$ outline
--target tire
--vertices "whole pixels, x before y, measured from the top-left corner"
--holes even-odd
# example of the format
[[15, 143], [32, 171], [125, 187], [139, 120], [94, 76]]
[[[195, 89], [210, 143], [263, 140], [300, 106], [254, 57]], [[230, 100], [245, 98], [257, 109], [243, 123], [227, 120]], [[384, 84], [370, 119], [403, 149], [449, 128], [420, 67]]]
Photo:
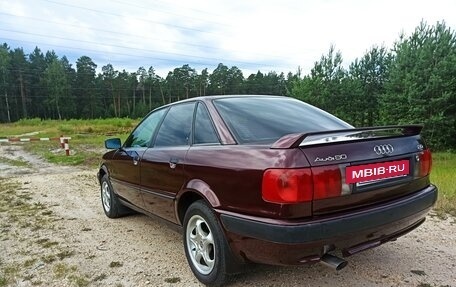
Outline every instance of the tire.
[[106, 173], [101, 180], [101, 201], [104, 212], [108, 218], [117, 218], [123, 216], [126, 212], [125, 213], [126, 208], [120, 202], [117, 196], [114, 192], [108, 176]]
[[212, 210], [201, 199], [190, 205], [185, 215], [183, 228], [184, 246], [186, 257], [192, 271], [199, 281], [210, 286], [219, 286], [225, 283], [227, 279], [228, 267], [235, 264], [232, 255], [231, 250], [226, 240], [223, 232]]

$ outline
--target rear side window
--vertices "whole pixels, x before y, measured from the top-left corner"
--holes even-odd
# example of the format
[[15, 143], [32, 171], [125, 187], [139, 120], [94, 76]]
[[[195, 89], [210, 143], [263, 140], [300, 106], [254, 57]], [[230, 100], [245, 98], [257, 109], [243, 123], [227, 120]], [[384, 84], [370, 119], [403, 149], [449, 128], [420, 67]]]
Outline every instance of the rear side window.
[[219, 140], [216, 133], [208, 112], [206, 107], [201, 103], [199, 103], [197, 109], [195, 117], [194, 136], [194, 144], [218, 144]]
[[324, 111], [298, 100], [285, 97], [260, 97], [249, 97], [225, 98], [214, 100], [214, 104], [222, 117], [240, 144], [253, 143], [260, 143], [271, 144], [286, 134], [352, 128], [352, 126]]
[[158, 132], [155, 142], [154, 146], [159, 147], [176, 146], [189, 145], [189, 139], [191, 131], [194, 109], [195, 103], [186, 103], [177, 105], [171, 107], [164, 120]]

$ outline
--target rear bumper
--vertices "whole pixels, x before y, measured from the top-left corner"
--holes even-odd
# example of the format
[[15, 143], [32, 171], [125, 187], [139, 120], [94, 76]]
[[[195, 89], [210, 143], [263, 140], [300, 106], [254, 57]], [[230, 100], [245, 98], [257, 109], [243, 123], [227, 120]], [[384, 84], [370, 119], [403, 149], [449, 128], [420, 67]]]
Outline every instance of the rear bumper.
[[[256, 245], [268, 248], [276, 248], [283, 249], [292, 246], [294, 251], [300, 250], [300, 256], [311, 255], [320, 256], [324, 247], [330, 245], [343, 250], [354, 250], [355, 245], [359, 251], [379, 245], [385, 242], [396, 238], [414, 229], [422, 223], [427, 213], [432, 207], [436, 201], [438, 192], [436, 186], [430, 186], [411, 195], [373, 207], [368, 207], [362, 210], [318, 219], [295, 222], [297, 221], [277, 220], [249, 217], [231, 213], [221, 212], [220, 219], [235, 250], [244, 254], [255, 254], [259, 250], [250, 250]], [[298, 264], [303, 261], [298, 258], [271, 258], [271, 262], [253, 258], [253, 261], [259, 261], [263, 263], [283, 264]], [[364, 243], [367, 248], [362, 248]], [[351, 254], [356, 252], [345, 252]]]

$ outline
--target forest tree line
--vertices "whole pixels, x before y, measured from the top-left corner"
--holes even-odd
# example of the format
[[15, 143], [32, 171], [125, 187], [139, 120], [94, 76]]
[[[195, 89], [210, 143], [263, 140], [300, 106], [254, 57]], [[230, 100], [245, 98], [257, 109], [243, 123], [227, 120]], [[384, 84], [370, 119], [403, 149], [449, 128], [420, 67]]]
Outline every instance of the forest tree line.
[[183, 99], [207, 95], [232, 94], [270, 94], [294, 97], [319, 107], [356, 126], [420, 123], [425, 125], [424, 131], [427, 142], [436, 150], [456, 149], [456, 36], [453, 30], [443, 22], [432, 25], [422, 22], [410, 36], [401, 35], [391, 48], [375, 45], [361, 57], [354, 60], [347, 68], [342, 65], [342, 55], [332, 46], [314, 65], [309, 74], [303, 75], [299, 69], [294, 73], [258, 72], [245, 77], [241, 69], [235, 66], [229, 67], [221, 63], [210, 74], [207, 68], [199, 73], [187, 64], [172, 70], [163, 78], [156, 74], [153, 66], [146, 68], [140, 66], [136, 72], [115, 69], [111, 64], [101, 67], [101, 72], [97, 72], [97, 66], [89, 56], [81, 56], [74, 67], [65, 56], [60, 57], [53, 51], [42, 52], [37, 46], [29, 55], [20, 48], [10, 48], [5, 42], [0, 48], [0, 122], [12, 122], [25, 118], [57, 119], [118, 117], [142, 117], [150, 110], [161, 105]]

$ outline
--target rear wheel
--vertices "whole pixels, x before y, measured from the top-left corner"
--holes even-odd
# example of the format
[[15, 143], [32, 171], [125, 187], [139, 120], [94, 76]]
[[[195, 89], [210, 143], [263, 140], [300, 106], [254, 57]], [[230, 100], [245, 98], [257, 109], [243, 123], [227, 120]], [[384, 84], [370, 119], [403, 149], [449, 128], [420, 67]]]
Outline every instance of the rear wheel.
[[111, 183], [110, 183], [108, 175], [104, 174], [101, 180], [101, 200], [103, 209], [107, 217], [112, 218], [116, 218], [121, 216], [126, 213], [127, 208], [122, 205], [119, 201], [118, 197], [113, 191]]
[[227, 279], [228, 266], [232, 265], [233, 261], [230, 249], [223, 233], [213, 212], [203, 201], [199, 200], [190, 205], [185, 215], [184, 222], [184, 241], [185, 253], [189, 264], [194, 274], [198, 280], [207, 285], [216, 286], [222, 285]]

